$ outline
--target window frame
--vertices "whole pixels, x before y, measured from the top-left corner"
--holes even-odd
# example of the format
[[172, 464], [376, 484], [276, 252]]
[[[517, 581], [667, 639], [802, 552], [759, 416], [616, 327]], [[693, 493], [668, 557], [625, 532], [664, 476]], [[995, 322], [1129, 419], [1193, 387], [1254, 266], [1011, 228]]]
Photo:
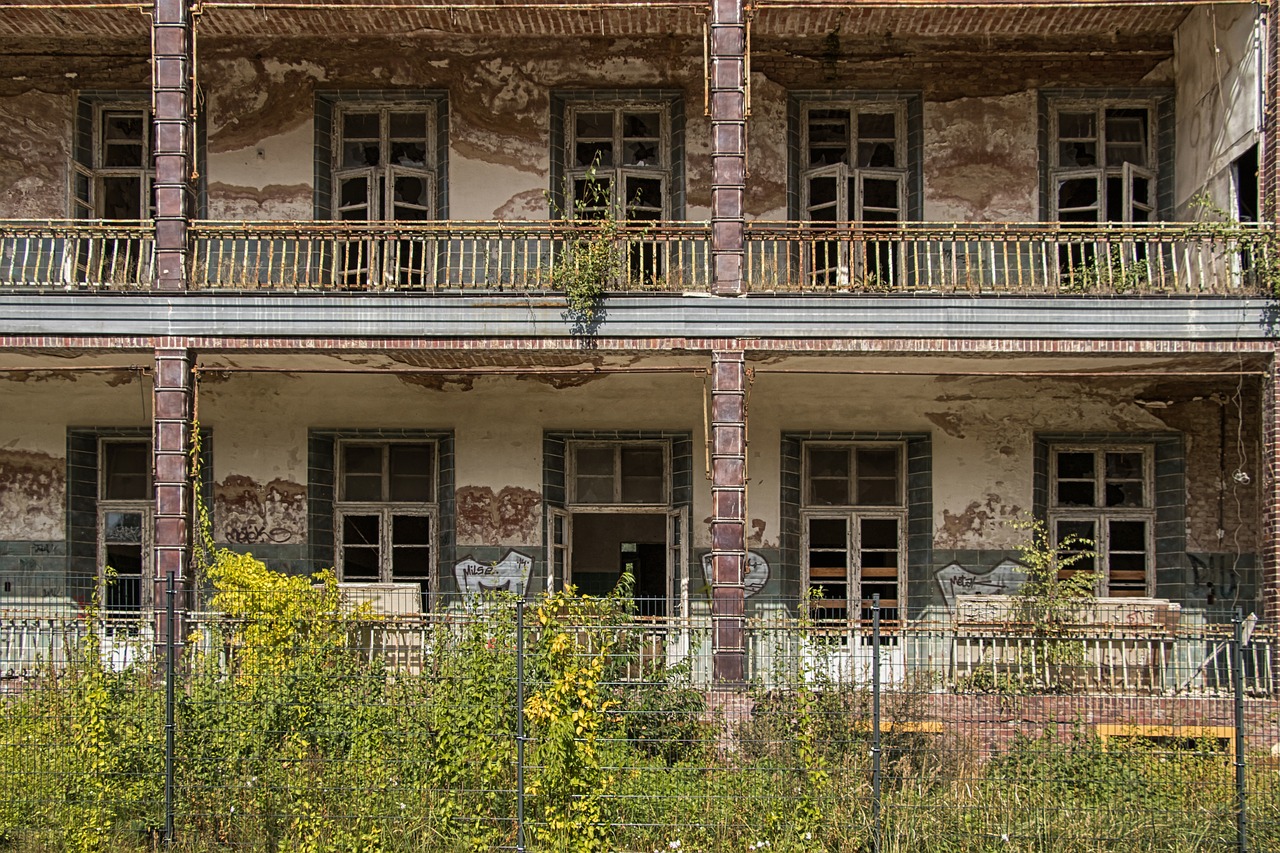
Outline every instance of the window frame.
[[[897, 602], [893, 618], [881, 618], [886, 631], [905, 621], [908, 603], [908, 532], [907, 443], [903, 441], [849, 441], [807, 440], [801, 442], [800, 519], [801, 590], [807, 595], [812, 588], [811, 543], [811, 520], [839, 520], [845, 523], [845, 552], [847, 556], [845, 571], [845, 619], [833, 621], [854, 625], [863, 623], [863, 597], [862, 522], [872, 520], [894, 520], [897, 526]], [[860, 449], [880, 450], [891, 449], [897, 452], [896, 491], [895, 504], [856, 504], [857, 488], [856, 451]], [[812, 476], [810, 453], [813, 448], [828, 449], [847, 449], [850, 456], [849, 497], [856, 502], [845, 504], [817, 504], [812, 502]]]
[[[1059, 523], [1081, 522], [1094, 524], [1095, 538], [1091, 549], [1095, 554], [1094, 567], [1097, 577], [1094, 594], [1100, 598], [1151, 597], [1155, 594], [1156, 545], [1155, 529], [1156, 519], [1154, 446], [1146, 443], [1121, 443], [1087, 444], [1064, 442], [1056, 442], [1048, 444], [1047, 495], [1047, 522], [1050, 536], [1055, 545], [1059, 542]], [[1113, 595], [1112, 590], [1110, 555], [1110, 522], [1136, 521], [1145, 523], [1144, 552], [1146, 564], [1144, 590], [1141, 596]], [[1106, 477], [1106, 457], [1107, 453], [1142, 453], [1143, 504], [1139, 507], [1109, 507], [1105, 505]], [[1094, 495], [1095, 505], [1089, 507], [1058, 504], [1059, 454], [1064, 453], [1091, 453], [1094, 457]]]
[[[1064, 180], [1094, 178], [1098, 186], [1096, 227], [1102, 227], [1110, 223], [1132, 223], [1135, 205], [1148, 209], [1148, 223], [1159, 221], [1159, 193], [1162, 171], [1159, 153], [1160, 115], [1159, 98], [1050, 98], [1047, 133], [1048, 193], [1050, 221], [1062, 222], [1059, 188]], [[1145, 164], [1122, 163], [1114, 165], [1106, 162], [1106, 117], [1109, 110], [1146, 110]], [[1060, 118], [1063, 113], [1090, 113], [1094, 114], [1097, 128], [1096, 143], [1100, 162], [1092, 166], [1064, 165], [1060, 162], [1061, 144]], [[1120, 216], [1107, 209], [1107, 181], [1113, 178], [1122, 179], [1122, 196]], [[1149, 185], [1150, 201], [1143, 203], [1135, 202], [1133, 188], [1135, 179], [1146, 179]], [[1079, 226], [1089, 222], [1072, 220], [1071, 224]]]
[[[407, 98], [380, 100], [337, 100], [333, 104], [329, 165], [332, 193], [329, 217], [336, 221], [350, 222], [433, 221], [439, 218], [438, 188], [440, 159], [438, 150], [439, 100], [434, 98], [420, 99]], [[342, 165], [344, 117], [350, 113], [372, 113], [379, 113], [379, 143], [380, 163], [376, 166], [346, 167]], [[390, 117], [392, 113], [421, 113], [426, 117], [425, 144], [425, 163], [420, 167], [399, 166], [390, 162]], [[386, 215], [389, 211], [394, 213], [394, 179], [400, 173], [424, 179], [427, 187], [427, 216], [420, 220], [397, 220]], [[362, 173], [368, 181], [365, 208], [368, 215], [362, 219], [343, 220], [341, 216], [344, 208], [341, 202], [341, 182]], [[372, 189], [378, 177], [387, 179], [379, 194]]]
[[[145, 93], [140, 92], [136, 98], [119, 97], [99, 98], [84, 94], [79, 96], [80, 102], [87, 102], [91, 111], [89, 163], [82, 162], [80, 146], [73, 144], [70, 196], [73, 217], [79, 219], [96, 219], [110, 221], [147, 221], [154, 218], [154, 114]], [[108, 115], [115, 112], [140, 113], [145, 129], [141, 139], [141, 164], [137, 166], [107, 166], [105, 162], [107, 141], [104, 123]], [[105, 202], [104, 180], [111, 178], [133, 178], [139, 178], [139, 216], [137, 220], [108, 219], [102, 206]], [[77, 184], [78, 178], [86, 181], [87, 195], [82, 194]]]
[[[675, 183], [672, 103], [670, 99], [636, 98], [604, 100], [572, 99], [564, 103], [564, 186], [563, 191], [564, 209], [557, 213], [564, 219], [592, 218], [579, 216], [579, 201], [576, 197], [576, 182], [592, 175], [597, 181], [606, 176], [610, 183], [609, 209], [618, 219], [627, 220], [627, 200], [622, 197], [627, 177], [660, 178], [662, 186], [662, 203], [658, 222], [669, 221], [673, 218]], [[625, 112], [658, 112], [660, 125], [658, 139], [662, 162], [656, 166], [627, 165], [621, 161], [625, 137], [622, 126], [622, 118]], [[615, 156], [611, 166], [577, 165], [576, 146], [578, 141], [576, 117], [579, 113], [609, 112], [613, 115], [612, 142]]]
[[[653, 513], [669, 511], [673, 504], [672, 483], [672, 452], [670, 442], [659, 440], [607, 440], [570, 440], [566, 442], [565, 455], [565, 508], [573, 512], [592, 511]], [[660, 450], [662, 454], [662, 479], [661, 492], [663, 500], [651, 503], [625, 502], [621, 500], [623, 481], [621, 465], [621, 455], [624, 448], [643, 448]], [[577, 450], [584, 449], [610, 448], [614, 451], [613, 493], [615, 500], [611, 502], [577, 500]]]
[[[393, 571], [394, 542], [392, 521], [396, 517], [424, 517], [430, 519], [429, 552], [423, 601], [424, 612], [428, 610], [439, 593], [440, 501], [438, 478], [440, 462], [439, 442], [432, 439], [383, 439], [352, 437], [336, 439], [334, 443], [334, 489], [333, 512], [334, 570], [341, 583], [366, 584], [422, 583], [418, 580], [395, 577]], [[396, 501], [390, 499], [390, 447], [394, 445], [415, 445], [431, 447], [431, 469], [425, 476], [431, 488], [431, 501]], [[379, 526], [379, 538], [377, 546], [378, 577], [372, 580], [365, 578], [347, 579], [345, 565], [344, 518], [349, 515], [377, 516]], [[345, 449], [352, 446], [379, 447], [382, 453], [382, 500], [346, 500], [345, 495]]]
[[[123, 436], [99, 436], [97, 440], [97, 456], [99, 461], [96, 480], [97, 490], [95, 514], [96, 570], [100, 606], [107, 617], [141, 617], [154, 609], [154, 517], [155, 507], [153, 447], [150, 438]], [[138, 609], [136, 613], [131, 609], [114, 609], [109, 606], [108, 586], [113, 579], [108, 577], [107, 568], [109, 563], [107, 549], [109, 544], [130, 544], [108, 542], [107, 518], [111, 513], [136, 513], [140, 515], [140, 560]], [[145, 450], [145, 458], [152, 461], [143, 468], [146, 477], [145, 498], [107, 498], [107, 458], [109, 445], [141, 445]]]
[[[798, 170], [800, 182], [800, 215], [805, 222], [814, 222], [807, 216], [811, 207], [809, 178], [820, 172], [831, 171], [837, 180], [837, 213], [843, 204], [845, 217], [836, 216], [836, 222], [860, 222], [864, 206], [861, 187], [865, 177], [882, 178], [892, 177], [899, 181], [900, 222], [909, 222], [908, 201], [911, 164], [908, 137], [907, 99], [870, 99], [854, 97], [840, 100], [801, 100], [798, 105], [800, 140]], [[855, 159], [859, 140], [856, 130], [856, 115], [863, 113], [892, 114], [895, 120], [895, 164], [891, 166], [858, 166], [851, 163], [812, 165], [808, 163], [810, 147], [810, 114], [814, 111], [830, 111], [843, 110], [850, 116], [849, 156]], [[849, 180], [855, 180], [859, 188], [858, 196], [850, 207], [847, 190]]]

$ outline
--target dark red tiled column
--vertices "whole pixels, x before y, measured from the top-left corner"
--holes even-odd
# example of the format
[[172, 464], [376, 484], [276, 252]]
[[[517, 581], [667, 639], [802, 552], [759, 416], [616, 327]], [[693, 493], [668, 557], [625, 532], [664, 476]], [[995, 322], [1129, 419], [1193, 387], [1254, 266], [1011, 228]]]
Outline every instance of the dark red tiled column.
[[187, 221], [192, 205], [189, 179], [193, 157], [190, 81], [191, 77], [191, 43], [190, 20], [186, 0], [155, 0], [153, 26], [154, 64], [154, 183], [156, 235], [156, 266], [154, 288], [161, 290], [184, 290], [186, 285]]
[[163, 645], [167, 638], [165, 614], [167, 574], [173, 571], [179, 590], [184, 589], [188, 573], [191, 538], [191, 500], [189, 470], [189, 438], [192, 428], [193, 380], [193, 353], [188, 348], [175, 347], [156, 349], [153, 418], [153, 449], [155, 478], [154, 553], [154, 598], [157, 626], [157, 645]]
[[712, 615], [714, 678], [718, 683], [739, 683], [745, 679], [744, 593], [746, 484], [745, 479], [746, 453], [746, 374], [744, 353], [739, 350], [713, 352], [711, 437], [712, 445]]
[[1261, 532], [1262, 564], [1261, 593], [1264, 618], [1272, 622], [1280, 620], [1280, 383], [1280, 356], [1273, 355], [1263, 394], [1263, 418], [1262, 431], [1264, 460], [1263, 505], [1263, 528]]
[[712, 151], [713, 175], [711, 223], [714, 293], [732, 295], [744, 292], [744, 219], [746, 136], [745, 119], [745, 32], [743, 8], [740, 0], [714, 0], [711, 13], [710, 31]]

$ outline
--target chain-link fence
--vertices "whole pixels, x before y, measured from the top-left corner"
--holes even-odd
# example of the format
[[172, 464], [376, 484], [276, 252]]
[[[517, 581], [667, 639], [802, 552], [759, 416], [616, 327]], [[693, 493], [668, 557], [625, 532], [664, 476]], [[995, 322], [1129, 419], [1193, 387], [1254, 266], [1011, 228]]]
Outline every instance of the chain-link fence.
[[1272, 675], [1278, 641], [1273, 627], [1246, 622], [1215, 626], [1151, 617], [1150, 607], [1089, 624], [1012, 623], [1001, 613], [879, 626], [878, 612], [854, 624], [815, 624], [798, 603], [779, 602], [747, 623], [748, 684], [718, 685], [710, 682], [710, 628], [702, 616], [660, 619], [637, 616], [625, 598], [592, 599], [562, 594], [520, 604], [511, 596], [458, 601], [427, 616], [395, 616], [324, 585], [214, 600], [219, 609], [174, 607], [147, 619], [7, 617], [0, 628], [3, 679], [0, 700], [0, 850], [75, 850], [396, 851], [423, 850], [678, 851], [1219, 851], [1280, 849], [1280, 703]]

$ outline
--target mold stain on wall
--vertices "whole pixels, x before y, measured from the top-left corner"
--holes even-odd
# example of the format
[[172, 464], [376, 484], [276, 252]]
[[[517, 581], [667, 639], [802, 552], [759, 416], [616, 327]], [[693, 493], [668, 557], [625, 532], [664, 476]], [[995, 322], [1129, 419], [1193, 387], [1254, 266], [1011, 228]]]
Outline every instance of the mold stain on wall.
[[235, 544], [301, 544], [306, 540], [306, 490], [304, 485], [281, 479], [274, 479], [264, 485], [245, 475], [230, 475], [214, 486], [215, 535], [218, 540]]
[[0, 540], [62, 540], [64, 536], [64, 522], [66, 491], [65, 460], [42, 453], [7, 449], [0, 451]]
[[534, 490], [512, 486], [507, 486], [496, 492], [490, 487], [469, 485], [456, 489], [457, 534], [459, 545], [533, 545], [540, 543], [539, 526], [541, 515], [541, 496]]

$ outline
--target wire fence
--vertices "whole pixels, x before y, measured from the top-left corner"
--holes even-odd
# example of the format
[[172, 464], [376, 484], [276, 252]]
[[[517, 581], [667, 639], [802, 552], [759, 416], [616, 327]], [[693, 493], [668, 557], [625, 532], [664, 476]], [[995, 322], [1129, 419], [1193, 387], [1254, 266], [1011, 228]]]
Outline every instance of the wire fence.
[[1159, 678], [1102, 678], [1100, 633], [1124, 648], [1125, 632], [1096, 626], [1006, 625], [1006, 642], [988, 625], [979, 652], [961, 640], [974, 629], [959, 622], [881, 627], [876, 605], [868, 622], [838, 630], [793, 611], [791, 622], [750, 625], [755, 645], [774, 645], [744, 685], [712, 685], [697, 674], [710, 652], [700, 631], [658, 630], [623, 599], [557, 594], [522, 603], [512, 596], [486, 597], [409, 621], [382, 616], [321, 584], [302, 594], [213, 599], [221, 608], [186, 608], [175, 589], [168, 610], [126, 626], [91, 614], [45, 626], [48, 654], [16, 666], [0, 661], [0, 850], [405, 851], [413, 850], [662, 851], [1234, 851], [1280, 850], [1280, 697], [1263, 671], [1275, 658], [1275, 631], [1251, 620], [1189, 632], [1175, 626], [1128, 650]]

